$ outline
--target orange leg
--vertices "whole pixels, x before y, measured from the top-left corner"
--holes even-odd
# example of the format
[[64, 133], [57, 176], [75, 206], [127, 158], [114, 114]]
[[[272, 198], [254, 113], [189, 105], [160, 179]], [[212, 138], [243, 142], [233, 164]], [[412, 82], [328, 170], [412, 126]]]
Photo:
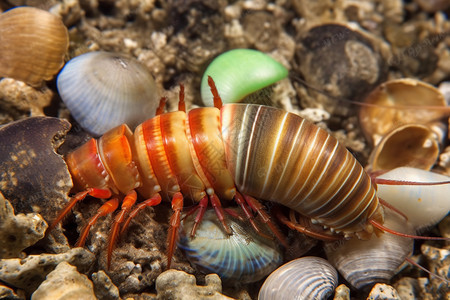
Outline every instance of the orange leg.
[[249, 221], [256, 232], [263, 237], [271, 239], [272, 238], [268, 235], [264, 234], [258, 227], [254, 221], [255, 216], [253, 214], [250, 210], [246, 203], [243, 196], [238, 192], [236, 192], [236, 194], [234, 198], [237, 204], [239, 204], [244, 213], [247, 220]]
[[223, 209], [220, 201], [216, 194], [214, 194], [210, 196], [210, 201], [212, 206], [215, 210], [216, 214], [224, 229], [227, 234], [230, 235], [232, 234], [231, 230], [226, 222]]
[[117, 237], [118, 237], [120, 224], [124, 221], [126, 215], [131, 209], [131, 208], [135, 203], [137, 199], [137, 193], [133, 190], [127, 194], [122, 202], [121, 210], [116, 216], [112, 228], [109, 241], [107, 253], [107, 267], [109, 270], [110, 266], [112, 253], [114, 248]]
[[140, 211], [146, 207], [151, 206], [155, 206], [161, 203], [161, 197], [159, 193], [156, 194], [150, 198], [144, 201], [139, 203], [135, 208], [129, 215], [120, 232], [120, 234], [124, 233], [125, 231], [128, 227], [131, 221]]
[[181, 213], [183, 206], [183, 197], [181, 193], [178, 192], [173, 195], [172, 201], [172, 207], [173, 213], [170, 219], [170, 224], [168, 238], [168, 269], [170, 269], [171, 262], [175, 248], [175, 244], [178, 238], [179, 229], [181, 220]]
[[192, 227], [190, 235], [192, 239], [195, 235], [195, 233], [200, 222], [201, 221], [206, 210], [208, 205], [208, 196], [205, 195], [200, 201], [198, 205], [192, 210], [186, 214], [186, 216], [190, 215], [198, 209], [199, 209], [195, 218], [193, 227]]
[[48, 229], [47, 233], [51, 232], [57, 225], [57, 224], [63, 220], [66, 215], [70, 212], [77, 202], [81, 201], [88, 195], [89, 195], [96, 198], [102, 199], [106, 199], [111, 197], [111, 193], [110, 190], [105, 189], [89, 188], [88, 189], [82, 192], [78, 193], [74, 196], [72, 198], [66, 205], [59, 213]]
[[250, 207], [255, 211], [256, 211], [262, 220], [262, 222], [266, 224], [281, 243], [286, 247], [288, 247], [288, 245], [287, 241], [285, 237], [279, 230], [275, 224], [274, 224], [265, 210], [264, 207], [259, 201], [252, 197], [247, 195], [244, 195], [245, 200]]
[[310, 228], [314, 225], [309, 222], [309, 225], [299, 224], [295, 217], [295, 211], [290, 210], [290, 220], [286, 218], [278, 207], [275, 207], [275, 214], [278, 219], [284, 224], [290, 228], [297, 231], [314, 238], [326, 241], [335, 241], [339, 240], [344, 237], [340, 235], [332, 235], [324, 233], [321, 233], [317, 230], [320, 230], [319, 228], [316, 230]]
[[98, 218], [104, 216], [113, 212], [117, 209], [119, 202], [118, 198], [114, 198], [106, 202], [99, 208], [97, 212], [89, 221], [85, 226], [82, 231], [80, 235], [80, 237], [77, 243], [76, 242], [76, 247], [83, 247], [85, 243], [87, 237], [89, 233], [90, 228], [97, 222]]

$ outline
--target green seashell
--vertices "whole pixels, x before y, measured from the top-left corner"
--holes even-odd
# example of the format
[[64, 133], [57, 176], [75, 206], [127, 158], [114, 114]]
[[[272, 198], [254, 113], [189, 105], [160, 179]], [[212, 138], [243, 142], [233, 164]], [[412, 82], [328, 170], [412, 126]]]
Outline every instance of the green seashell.
[[213, 98], [207, 82], [207, 77], [212, 76], [223, 102], [224, 103], [233, 103], [238, 102], [247, 96], [255, 92], [271, 85], [288, 76], [288, 70], [281, 64], [266, 54], [256, 50], [248, 49], [235, 49], [226, 52], [220, 55], [213, 60], [206, 70], [203, 76], [201, 86], [201, 94], [202, 100], [205, 106], [213, 106]]

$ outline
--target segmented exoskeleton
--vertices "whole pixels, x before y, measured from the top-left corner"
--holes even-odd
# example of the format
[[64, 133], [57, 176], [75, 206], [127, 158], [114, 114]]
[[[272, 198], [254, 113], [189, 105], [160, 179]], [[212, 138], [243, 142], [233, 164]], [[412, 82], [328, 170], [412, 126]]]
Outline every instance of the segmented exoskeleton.
[[[113, 227], [113, 243], [122, 222], [136, 200], [135, 190], [148, 199], [140, 204], [130, 213], [131, 217], [147, 205], [157, 205], [163, 198], [171, 199], [174, 212], [170, 222], [169, 247], [169, 267], [183, 204], [183, 197], [188, 197], [199, 203], [198, 223], [209, 199], [224, 227], [228, 231], [220, 201], [236, 200], [251, 218], [247, 205], [268, 219], [261, 206], [253, 197], [282, 204], [334, 232], [349, 236], [369, 237], [374, 230], [371, 221], [383, 223], [383, 212], [370, 179], [361, 166], [345, 147], [324, 130], [296, 115], [271, 107], [246, 104], [230, 104], [221, 106], [220, 98], [211, 79], [210, 83], [215, 99], [215, 107], [197, 108], [186, 113], [182, 110], [158, 115], [139, 125], [133, 133], [125, 124], [108, 131], [99, 140], [92, 139], [65, 157], [77, 189], [86, 191], [77, 195], [54, 223], [52, 227], [66, 214], [75, 203], [89, 193], [95, 196], [108, 198], [111, 194], [98, 192], [109, 189], [115, 194], [127, 195]], [[98, 216], [115, 211], [119, 202], [115, 199], [98, 211]], [[80, 239], [84, 242], [89, 226]], [[298, 229], [300, 226], [289, 224]], [[109, 257], [113, 247], [111, 243]]]

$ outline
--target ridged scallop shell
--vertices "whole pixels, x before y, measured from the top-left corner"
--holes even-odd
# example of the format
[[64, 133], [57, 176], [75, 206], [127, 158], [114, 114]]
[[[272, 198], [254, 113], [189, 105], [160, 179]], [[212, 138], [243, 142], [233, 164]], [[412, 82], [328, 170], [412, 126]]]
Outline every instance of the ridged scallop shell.
[[450, 191], [450, 177], [424, 170], [407, 167], [403, 167], [392, 170], [377, 177], [377, 179], [386, 179], [407, 181], [420, 182], [447, 182], [446, 184], [426, 185], [394, 185], [377, 183], [377, 196], [388, 202], [406, 215], [416, 230], [419, 230], [436, 224], [448, 214], [450, 210], [450, 203], [449, 199]]
[[189, 233], [193, 224], [193, 215], [184, 220], [180, 234], [179, 248], [183, 250], [189, 261], [200, 270], [206, 273], [217, 273], [224, 281], [231, 280], [246, 283], [258, 281], [267, 275], [282, 263], [282, 255], [280, 250], [275, 241], [260, 236], [246, 223], [229, 217], [227, 221], [233, 233], [230, 237], [227, 235], [213, 210], [207, 210], [197, 230], [195, 237], [191, 239]]
[[[350, 284], [357, 289], [364, 289], [369, 288], [376, 283], [387, 283], [395, 274], [396, 269], [403, 263], [405, 259], [413, 250], [413, 239], [401, 237], [389, 233], [385, 233], [378, 237], [374, 234], [370, 240], [362, 240], [355, 238], [344, 242], [340, 241], [335, 243], [327, 244], [325, 248], [327, 255], [329, 261]], [[385, 208], [385, 219], [384, 226], [397, 231], [409, 234], [415, 234], [413, 226], [398, 214]]]
[[439, 142], [437, 136], [428, 126], [417, 124], [406, 124], [394, 129], [385, 135], [375, 147], [370, 155], [368, 164], [371, 171], [384, 170], [391, 170], [398, 167], [407, 166], [428, 170], [437, 162], [439, 154]]
[[159, 94], [153, 78], [145, 66], [129, 56], [122, 54], [99, 51], [86, 53], [76, 57], [68, 62], [58, 76], [57, 81], [57, 88], [62, 99], [70, 111], [75, 120], [87, 131], [97, 136], [116, 126], [125, 123], [133, 128], [144, 121], [154, 116], [159, 103]]
[[337, 272], [331, 264], [323, 258], [310, 256], [312, 257], [304, 257], [296, 259], [283, 265], [277, 269], [266, 279], [259, 292], [258, 299], [261, 300], [298, 299], [325, 299], [331, 295], [336, 287], [338, 282], [338, 277]]
[[67, 29], [62, 22], [60, 18], [44, 10], [31, 7], [17, 7], [6, 12], [0, 15], [0, 77], [10, 77], [27, 83], [34, 86], [39, 86], [43, 80], [50, 80], [57, 73], [64, 63], [64, 57], [67, 51], [69, 43], [69, 39]]
[[[405, 78], [388, 81], [380, 85], [367, 96], [364, 102], [374, 106], [364, 106], [360, 108], [359, 120], [364, 133], [367, 139], [375, 145], [380, 141], [380, 139], [393, 129], [404, 124], [421, 124], [426, 125], [431, 128], [436, 128], [435, 132], [439, 138], [443, 137], [442, 128], [448, 128], [448, 123], [446, 119], [442, 124], [440, 120], [444, 117], [443, 112], [435, 109], [420, 108], [420, 106], [446, 106], [445, 98], [439, 90], [431, 85], [416, 79]], [[411, 108], [402, 108], [401, 106], [417, 106], [417, 109]], [[395, 108], [386, 108], [387, 105], [389, 107], [400, 106]]]

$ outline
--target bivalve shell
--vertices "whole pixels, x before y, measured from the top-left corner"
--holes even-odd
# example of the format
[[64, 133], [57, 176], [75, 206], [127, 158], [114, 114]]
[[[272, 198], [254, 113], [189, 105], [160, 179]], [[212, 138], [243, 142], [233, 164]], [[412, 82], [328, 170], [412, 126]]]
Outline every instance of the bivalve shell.
[[337, 272], [329, 262], [322, 258], [312, 257], [304, 257], [294, 260], [283, 265], [276, 270], [266, 279], [259, 292], [258, 300], [285, 299], [327, 299], [334, 291], [338, 282], [338, 277]]
[[69, 43], [69, 39], [67, 30], [60, 18], [44, 10], [31, 7], [19, 7], [10, 10], [0, 15], [0, 77], [10, 77], [27, 83], [33, 86], [39, 86], [43, 80], [50, 80], [57, 73], [64, 63], [64, 57], [67, 51]]
[[58, 76], [57, 81], [57, 88], [62, 99], [70, 111], [75, 120], [88, 132], [97, 136], [101, 135], [110, 129], [124, 123], [133, 128], [144, 121], [154, 116], [159, 103], [159, 93], [153, 78], [145, 66], [129, 56], [122, 54], [99, 51], [86, 53], [76, 57], [68, 62]]
[[416, 79], [405, 78], [388, 81], [380, 85], [367, 96], [364, 102], [371, 105], [361, 107], [359, 115], [359, 121], [366, 137], [372, 144], [377, 145], [380, 139], [395, 128], [405, 124], [422, 124], [432, 128], [439, 138], [443, 137], [442, 130], [448, 128], [448, 123], [446, 119], [444, 123], [440, 121], [444, 116], [444, 110], [434, 109], [430, 109], [426, 106], [446, 106], [445, 98], [439, 90], [431, 85]]
[[183, 250], [190, 262], [198, 268], [206, 273], [217, 273], [224, 281], [229, 280], [236, 280], [242, 283], [256, 282], [266, 276], [282, 263], [282, 256], [281, 251], [274, 240], [268, 239], [261, 236], [256, 233], [253, 228], [249, 228], [248, 224], [239, 220], [230, 218], [227, 220], [233, 234], [229, 236], [223, 229], [222, 225], [217, 218], [214, 210], [208, 210], [204, 215], [202, 221], [198, 227], [194, 238], [189, 238], [189, 232], [193, 224], [194, 219], [191, 215], [185, 219], [180, 234], [179, 248]]
[[396, 128], [386, 134], [374, 148], [369, 158], [368, 165], [371, 171], [384, 170], [391, 170], [399, 167], [406, 166], [428, 170], [438, 161], [440, 147], [438, 139], [434, 132], [426, 125], [414, 124], [407, 124]]
[[[409, 238], [401, 237], [389, 233], [385, 233], [378, 237], [374, 234], [370, 240], [362, 240], [354, 238], [344, 242], [341, 241], [334, 243], [327, 244], [325, 248], [327, 255], [329, 261], [350, 284], [357, 289], [364, 289], [369, 288], [376, 283], [382, 282], [386, 283], [394, 276], [397, 268], [403, 263], [405, 259], [413, 250], [413, 239]], [[388, 228], [409, 234], [415, 234], [413, 226], [398, 214], [385, 208], [385, 221], [384, 225]]]

